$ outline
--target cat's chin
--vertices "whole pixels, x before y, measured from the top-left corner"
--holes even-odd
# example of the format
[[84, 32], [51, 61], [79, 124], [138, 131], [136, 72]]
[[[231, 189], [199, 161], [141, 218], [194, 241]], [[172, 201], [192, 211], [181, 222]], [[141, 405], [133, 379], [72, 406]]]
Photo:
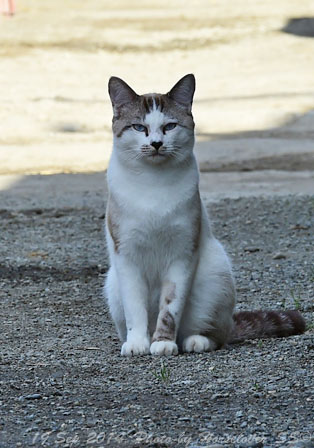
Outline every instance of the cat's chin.
[[170, 158], [163, 154], [151, 154], [153, 155], [148, 155], [144, 157], [144, 160], [151, 164], [160, 164], [164, 163], [169, 160], [169, 159]]

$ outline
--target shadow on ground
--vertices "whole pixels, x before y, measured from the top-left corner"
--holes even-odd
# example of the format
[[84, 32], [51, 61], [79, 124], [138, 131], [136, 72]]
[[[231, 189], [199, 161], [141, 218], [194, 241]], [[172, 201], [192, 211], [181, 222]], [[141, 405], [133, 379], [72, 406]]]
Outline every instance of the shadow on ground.
[[[195, 152], [200, 166], [202, 193], [209, 194], [212, 199], [265, 194], [311, 194], [314, 190], [314, 181], [313, 177], [314, 165], [314, 109], [304, 114], [294, 116], [280, 126], [267, 129], [232, 133], [206, 133], [198, 132]], [[104, 214], [107, 192], [105, 172], [91, 173], [43, 175], [0, 175], [0, 210], [22, 209], [47, 210], [73, 209], [98, 208], [100, 214]]]
[[196, 151], [201, 171], [242, 171], [265, 170], [285, 170], [289, 171], [314, 170], [314, 109], [302, 115], [295, 115], [280, 126], [261, 130], [256, 130], [232, 133], [197, 133], [201, 141], [197, 142]]
[[309, 37], [313, 38], [314, 36], [314, 17], [303, 17], [299, 18], [291, 18], [287, 23], [283, 29], [282, 27], [282, 31], [286, 33], [304, 37]]

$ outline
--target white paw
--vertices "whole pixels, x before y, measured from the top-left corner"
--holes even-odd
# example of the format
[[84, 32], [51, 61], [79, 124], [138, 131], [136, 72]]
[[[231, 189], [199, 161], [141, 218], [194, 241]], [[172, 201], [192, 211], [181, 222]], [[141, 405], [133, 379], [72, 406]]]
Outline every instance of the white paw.
[[130, 356], [128, 357], [147, 354], [149, 353], [150, 342], [148, 338], [147, 337], [134, 339], [127, 341], [122, 345], [121, 351], [121, 355], [124, 356]]
[[167, 355], [165, 356], [173, 355], [177, 355], [178, 353], [178, 347], [176, 343], [172, 341], [156, 341], [151, 344], [150, 349], [150, 353], [153, 355]]
[[216, 349], [216, 343], [210, 339], [204, 336], [200, 335], [194, 335], [187, 337], [183, 342], [183, 351], [186, 352], [195, 352], [199, 353], [203, 352], [212, 351]]

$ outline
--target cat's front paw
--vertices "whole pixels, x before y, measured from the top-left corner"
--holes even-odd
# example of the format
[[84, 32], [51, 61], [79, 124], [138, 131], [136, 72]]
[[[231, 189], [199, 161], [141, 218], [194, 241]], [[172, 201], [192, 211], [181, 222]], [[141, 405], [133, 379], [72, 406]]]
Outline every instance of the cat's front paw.
[[216, 343], [210, 339], [204, 336], [200, 335], [192, 335], [183, 340], [183, 351], [191, 353], [192, 352], [200, 353], [203, 352], [212, 351], [216, 349]]
[[173, 355], [177, 355], [178, 353], [178, 347], [176, 343], [172, 341], [156, 341], [152, 343], [150, 347], [150, 351], [152, 355], [164, 355], [168, 356]]
[[121, 351], [121, 355], [124, 356], [128, 356], [128, 357], [141, 355], [148, 354], [150, 349], [150, 343], [149, 339], [145, 337], [146, 338], [131, 339], [133, 340], [127, 341], [122, 345]]

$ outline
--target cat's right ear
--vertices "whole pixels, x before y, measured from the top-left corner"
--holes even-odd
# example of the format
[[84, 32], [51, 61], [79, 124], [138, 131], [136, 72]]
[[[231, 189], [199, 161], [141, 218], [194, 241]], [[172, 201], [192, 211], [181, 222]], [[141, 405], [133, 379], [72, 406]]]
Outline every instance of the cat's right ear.
[[125, 82], [121, 79], [117, 77], [111, 77], [109, 80], [108, 89], [113, 108], [117, 108], [127, 103], [134, 101], [138, 96], [134, 90]]
[[193, 74], [186, 75], [177, 82], [173, 88], [169, 91], [167, 95], [176, 102], [187, 108], [190, 112], [192, 106], [193, 98], [195, 90], [195, 78]]

